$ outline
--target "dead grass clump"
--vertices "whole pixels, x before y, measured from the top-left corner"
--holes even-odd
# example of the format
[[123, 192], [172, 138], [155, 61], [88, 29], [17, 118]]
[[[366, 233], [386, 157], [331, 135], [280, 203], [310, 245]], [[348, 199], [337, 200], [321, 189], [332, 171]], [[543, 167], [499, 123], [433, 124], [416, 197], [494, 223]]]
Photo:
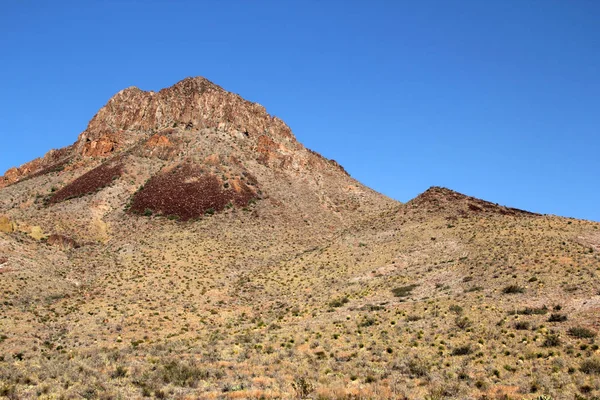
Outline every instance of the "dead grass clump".
[[121, 176], [123, 171], [123, 167], [121, 163], [113, 163], [107, 162], [87, 172], [56, 192], [49, 198], [48, 203], [53, 204], [79, 197], [96, 192], [109, 185]]

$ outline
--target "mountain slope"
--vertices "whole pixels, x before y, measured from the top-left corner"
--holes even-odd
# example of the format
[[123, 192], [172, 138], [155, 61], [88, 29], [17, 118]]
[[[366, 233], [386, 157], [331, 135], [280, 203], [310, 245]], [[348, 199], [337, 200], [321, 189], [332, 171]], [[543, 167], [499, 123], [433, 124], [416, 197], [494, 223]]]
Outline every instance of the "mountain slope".
[[522, 212], [434, 186], [404, 205], [384, 197], [349, 177], [340, 166], [301, 146], [283, 122], [268, 115], [264, 109], [201, 78], [190, 78], [157, 93], [131, 88], [120, 92], [101, 109], [74, 144], [5, 174], [0, 199], [0, 398], [204, 398], [435, 399], [532, 399], [545, 393], [555, 399], [591, 399], [600, 395], [600, 358], [597, 342], [600, 276], [600, 223]]

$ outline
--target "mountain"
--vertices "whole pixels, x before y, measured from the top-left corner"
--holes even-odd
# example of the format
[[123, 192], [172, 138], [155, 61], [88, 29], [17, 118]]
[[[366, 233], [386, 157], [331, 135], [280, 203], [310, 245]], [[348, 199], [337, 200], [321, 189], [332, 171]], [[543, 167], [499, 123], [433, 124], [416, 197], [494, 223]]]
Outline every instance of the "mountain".
[[403, 205], [355, 181], [340, 165], [302, 146], [285, 123], [261, 107], [202, 78], [189, 78], [157, 93], [130, 87], [118, 93], [96, 114], [74, 144], [6, 172], [0, 183], [0, 398], [318, 398], [323, 399], [400, 398], [534, 398], [545, 394], [555, 399], [600, 397], [600, 359], [596, 336], [599, 324], [600, 223], [537, 214], [470, 197], [445, 188], [433, 187]]

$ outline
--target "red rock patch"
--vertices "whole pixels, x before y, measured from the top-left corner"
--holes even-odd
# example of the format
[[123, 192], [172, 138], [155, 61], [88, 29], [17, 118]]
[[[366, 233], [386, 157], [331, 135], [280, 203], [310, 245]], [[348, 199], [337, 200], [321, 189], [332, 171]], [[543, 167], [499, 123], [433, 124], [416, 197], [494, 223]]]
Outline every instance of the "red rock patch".
[[85, 144], [82, 153], [83, 156], [90, 157], [104, 157], [108, 155], [113, 152], [116, 148], [119, 141], [114, 135], [105, 135], [96, 140], [90, 141]]
[[152, 136], [151, 136], [146, 143], [147, 148], [148, 147], [165, 147], [172, 146], [172, 144], [169, 139], [165, 136], [157, 134], [156, 134]]

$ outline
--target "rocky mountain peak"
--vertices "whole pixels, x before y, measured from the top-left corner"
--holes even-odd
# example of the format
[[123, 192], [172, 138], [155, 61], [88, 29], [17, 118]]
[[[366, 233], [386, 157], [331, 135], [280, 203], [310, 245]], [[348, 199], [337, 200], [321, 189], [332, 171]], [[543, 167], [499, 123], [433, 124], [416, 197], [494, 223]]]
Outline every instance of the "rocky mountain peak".
[[273, 149], [282, 146], [289, 150], [298, 150], [303, 148], [296, 140], [288, 126], [280, 119], [270, 115], [262, 105], [245, 100], [238, 95], [227, 91], [203, 77], [190, 77], [157, 92], [145, 91], [133, 86], [119, 91], [95, 115], [73, 145], [67, 148], [53, 151], [18, 168], [11, 168], [0, 180], [0, 188], [18, 181], [32, 175], [81, 158], [105, 158], [124, 150], [157, 133], [170, 129], [193, 131], [212, 129], [232, 135], [242, 135], [253, 142], [264, 157], [265, 150]]
[[[202, 218], [206, 213], [225, 212], [235, 207], [246, 208], [255, 201], [268, 198], [271, 204], [286, 205], [285, 215], [293, 219], [308, 220], [307, 215], [320, 216], [321, 220], [339, 221], [345, 212], [356, 213], [362, 207], [366, 210], [379, 203], [387, 204], [390, 200], [356, 182], [338, 163], [304, 147], [297, 141], [289, 127], [280, 119], [270, 115], [262, 105], [244, 99], [201, 77], [185, 79], [169, 87], [156, 92], [130, 87], [115, 94], [95, 115], [73, 145], [49, 153], [45, 156], [9, 171], [0, 180], [0, 187], [41, 177], [47, 188], [38, 185], [35, 189], [45, 191], [44, 203], [46, 207], [67, 208], [76, 203], [82, 204], [102, 198], [112, 204], [109, 209], [117, 215], [125, 210], [129, 213], [165, 216], [185, 220]], [[68, 217], [81, 215], [75, 212]]]

